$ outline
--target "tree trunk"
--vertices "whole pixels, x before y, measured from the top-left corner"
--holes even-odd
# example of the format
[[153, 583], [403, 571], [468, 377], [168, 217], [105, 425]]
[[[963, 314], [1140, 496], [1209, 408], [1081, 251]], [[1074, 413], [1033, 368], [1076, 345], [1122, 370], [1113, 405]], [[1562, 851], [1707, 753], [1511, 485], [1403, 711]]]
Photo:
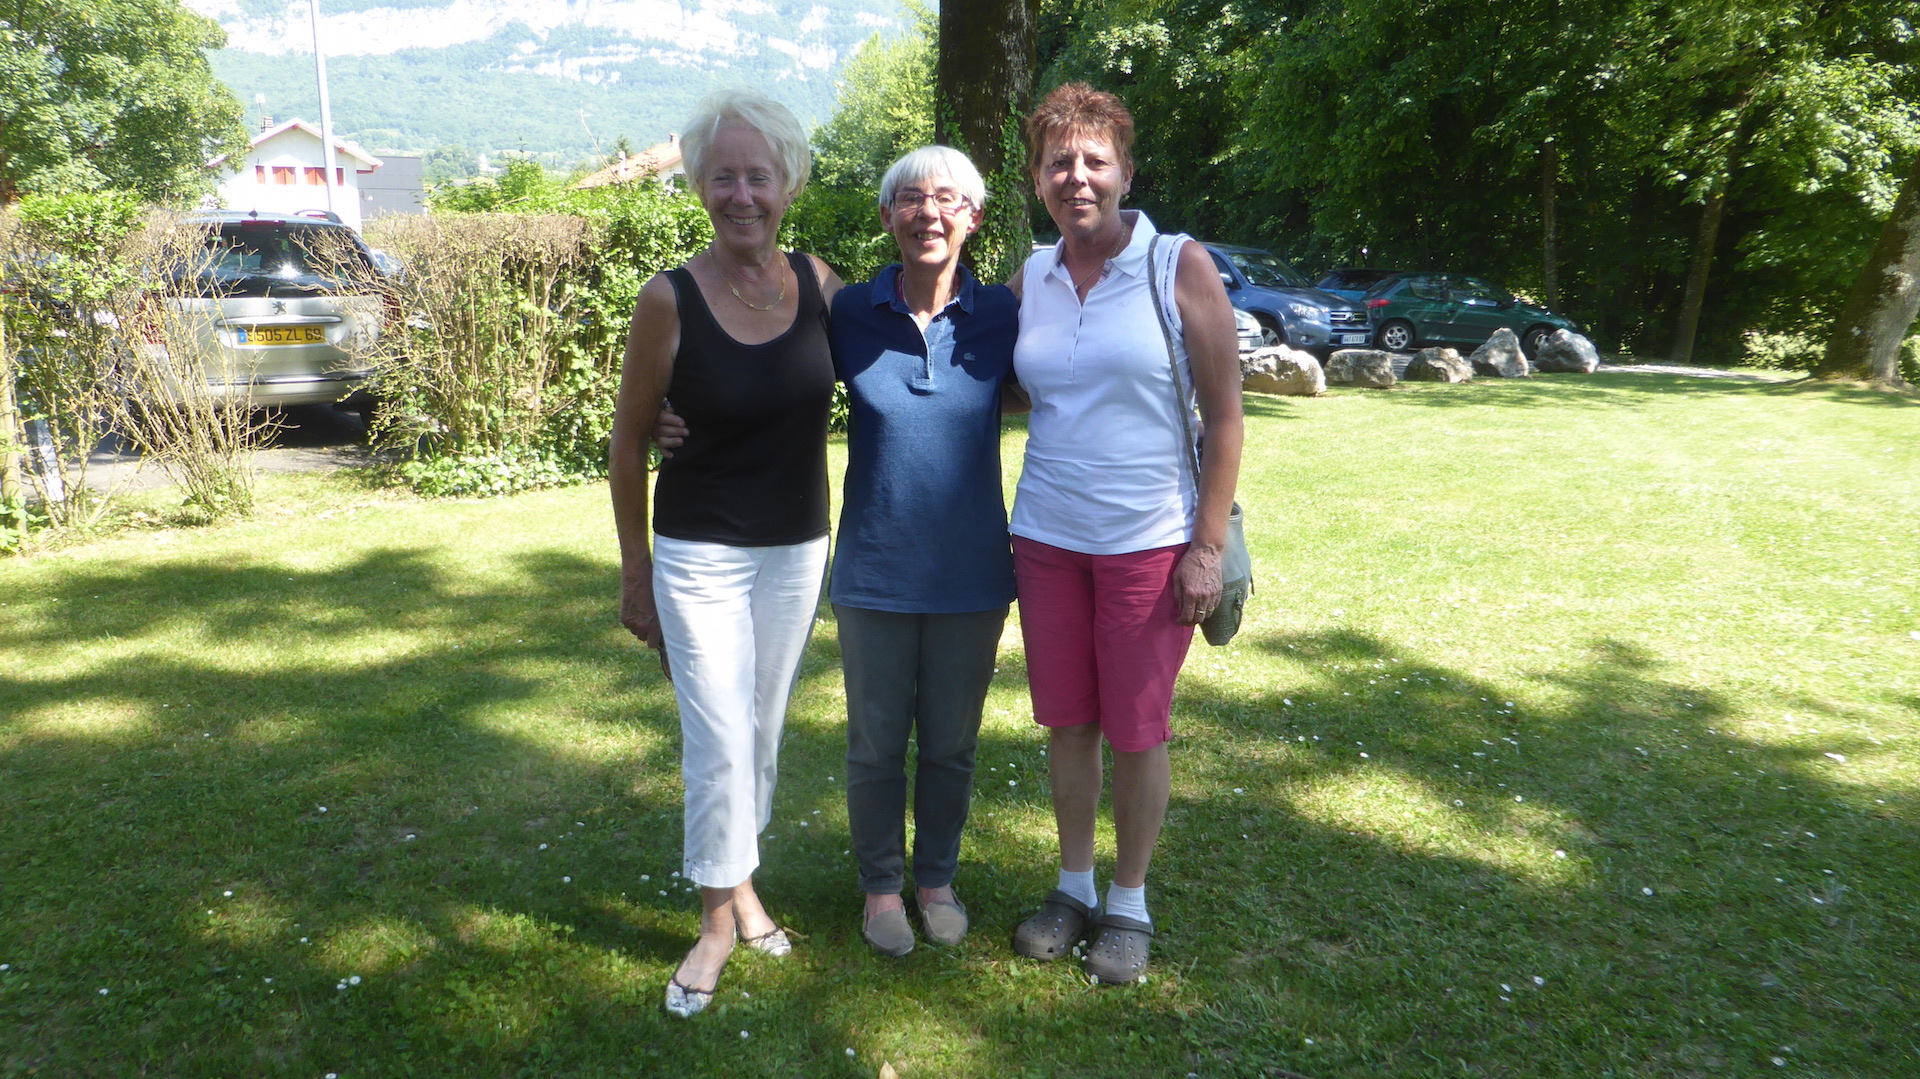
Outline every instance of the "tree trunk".
[[1891, 387], [1906, 387], [1898, 366], [1902, 342], [1920, 313], [1920, 156], [1916, 156], [1915, 164], [1868, 261], [1854, 283], [1815, 371], [1816, 377], [1832, 379], [1860, 379]]
[[972, 3], [944, 3], [940, 6], [935, 138], [968, 154], [986, 181], [990, 195], [983, 226], [968, 247], [968, 254], [989, 280], [1001, 280], [1017, 268], [1029, 249], [1028, 194], [1031, 186], [1020, 147], [1019, 121], [1031, 107], [1038, 0], [978, 0]]
[[1724, 216], [1728, 180], [1724, 175], [1718, 182], [1703, 208], [1695, 248], [1669, 359], [1671, 363], [1682, 364], [1691, 362], [1694, 343], [1716, 246], [1719, 227]]
[[1557, 175], [1559, 168], [1558, 144], [1549, 140], [1542, 155], [1542, 226], [1543, 287], [1545, 304], [1549, 309], [1558, 311], [1560, 305], [1557, 272]]

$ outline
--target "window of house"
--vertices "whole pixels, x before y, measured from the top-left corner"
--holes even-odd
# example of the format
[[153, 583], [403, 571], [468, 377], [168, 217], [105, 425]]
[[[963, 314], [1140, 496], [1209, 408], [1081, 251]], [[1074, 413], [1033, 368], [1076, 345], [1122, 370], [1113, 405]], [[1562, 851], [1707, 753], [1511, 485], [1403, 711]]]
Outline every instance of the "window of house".
[[272, 166], [273, 185], [294, 185], [296, 181], [296, 169], [292, 166]]

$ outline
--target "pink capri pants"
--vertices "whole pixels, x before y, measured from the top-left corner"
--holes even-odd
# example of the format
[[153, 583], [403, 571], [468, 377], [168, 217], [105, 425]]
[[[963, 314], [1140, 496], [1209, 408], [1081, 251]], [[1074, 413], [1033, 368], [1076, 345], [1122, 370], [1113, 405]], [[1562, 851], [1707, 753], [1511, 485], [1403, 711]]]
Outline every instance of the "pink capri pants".
[[1193, 627], [1179, 624], [1173, 577], [1187, 544], [1116, 555], [1088, 555], [1017, 536], [1013, 540], [1019, 609], [1035, 718], [1044, 727], [1067, 727], [1095, 723], [1116, 752], [1142, 752], [1171, 740], [1170, 711], [1175, 682], [1192, 640]]

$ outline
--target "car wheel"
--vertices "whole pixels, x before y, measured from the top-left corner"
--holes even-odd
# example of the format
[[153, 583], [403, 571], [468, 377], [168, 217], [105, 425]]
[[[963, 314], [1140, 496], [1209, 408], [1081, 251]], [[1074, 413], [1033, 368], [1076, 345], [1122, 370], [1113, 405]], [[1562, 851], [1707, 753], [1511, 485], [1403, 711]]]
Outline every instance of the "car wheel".
[[1288, 344], [1285, 330], [1266, 317], [1259, 317], [1261, 343], [1262, 347], [1282, 347]]
[[1521, 345], [1523, 352], [1529, 360], [1535, 358], [1544, 342], [1554, 331], [1554, 327], [1543, 325], [1537, 325], [1528, 329], [1521, 337]]
[[1413, 325], [1405, 320], [1396, 319], [1388, 321], [1381, 326], [1376, 337], [1377, 344], [1383, 348], [1394, 351], [1405, 351], [1411, 349], [1415, 343], [1416, 339]]

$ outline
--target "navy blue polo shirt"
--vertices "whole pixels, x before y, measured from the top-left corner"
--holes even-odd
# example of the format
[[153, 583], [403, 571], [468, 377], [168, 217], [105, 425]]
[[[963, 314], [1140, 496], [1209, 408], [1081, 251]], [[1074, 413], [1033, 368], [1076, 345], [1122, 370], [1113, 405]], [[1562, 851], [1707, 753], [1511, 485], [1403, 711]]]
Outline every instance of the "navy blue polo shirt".
[[957, 295], [921, 332], [896, 288], [901, 267], [895, 263], [869, 282], [848, 285], [833, 299], [829, 333], [836, 371], [850, 391], [849, 452], [830, 588], [834, 604], [898, 613], [958, 613], [991, 610], [1012, 602], [1014, 585], [1000, 462], [1000, 387], [1012, 374], [1012, 355], [1018, 328], [1018, 301], [1005, 286], [982, 286], [961, 266]]

